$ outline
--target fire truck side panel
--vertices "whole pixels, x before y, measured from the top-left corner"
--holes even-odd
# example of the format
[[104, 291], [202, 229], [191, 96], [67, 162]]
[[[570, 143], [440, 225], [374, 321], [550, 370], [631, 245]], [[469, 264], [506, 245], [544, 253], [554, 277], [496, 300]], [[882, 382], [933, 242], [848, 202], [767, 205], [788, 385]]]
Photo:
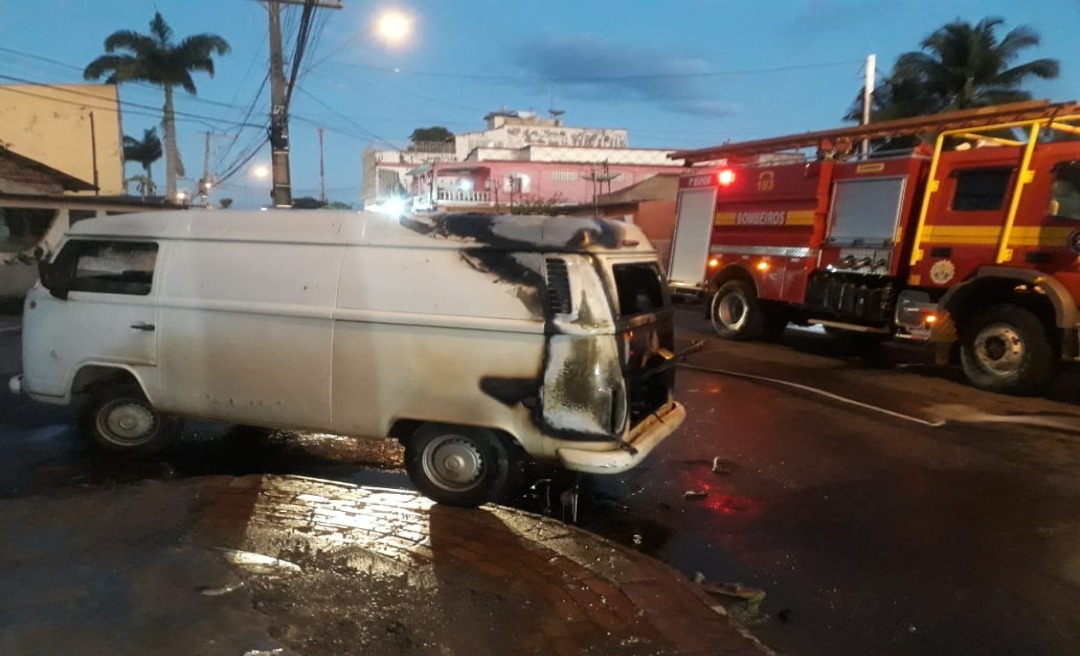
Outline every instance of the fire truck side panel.
[[920, 157], [901, 158], [845, 163], [836, 166], [831, 190], [826, 237], [821, 249], [820, 268], [880, 276], [894, 276], [906, 271], [910, 256], [911, 224], [917, 219], [923, 178], [928, 160]]
[[807, 272], [813, 268], [817, 255], [815, 239], [821, 219], [818, 204], [819, 167], [800, 163], [774, 166], [732, 168], [733, 175], [727, 185], [719, 185], [711, 250], [710, 279], [722, 279], [732, 273], [732, 266], [750, 273], [756, 283], [758, 296], [763, 299], [801, 303], [804, 295]]
[[932, 193], [919, 247], [923, 257], [911, 268], [908, 281], [913, 286], [942, 289], [955, 285], [975, 275], [978, 268], [995, 262], [997, 250], [1004, 228], [1017, 169], [1020, 163], [1021, 149], [1013, 147], [975, 149], [942, 153], [937, 173], [937, 190]]
[[[1070, 173], [1058, 173], [1061, 168], [1080, 159], [1080, 141], [1043, 144], [1036, 152], [1032, 164], [1034, 175], [1031, 182], [1025, 189], [1010, 240], [1012, 256], [1004, 265], [1034, 267], [1042, 272], [1052, 274], [1069, 292], [1073, 303], [1080, 299], [1080, 220], [1064, 217], [1080, 215], [1080, 201], [1073, 192], [1071, 197], [1074, 201], [1072, 207], [1061, 208], [1061, 202], [1069, 202], [1060, 194], [1055, 197], [1055, 189], [1062, 190], [1062, 185], [1055, 186], [1059, 175], [1070, 175], [1074, 181], [1080, 172], [1080, 164], [1073, 164]], [[1055, 209], [1066, 216], [1053, 215]], [[1057, 207], [1051, 207], [1051, 201], [1056, 201]]]
[[[676, 214], [676, 222], [668, 268], [669, 283], [676, 288], [696, 290], [706, 281], [706, 263], [709, 257], [709, 250], [715, 206], [716, 189], [713, 176], [697, 176], [681, 179]], [[704, 182], [705, 186], [689, 187], [695, 180]]]

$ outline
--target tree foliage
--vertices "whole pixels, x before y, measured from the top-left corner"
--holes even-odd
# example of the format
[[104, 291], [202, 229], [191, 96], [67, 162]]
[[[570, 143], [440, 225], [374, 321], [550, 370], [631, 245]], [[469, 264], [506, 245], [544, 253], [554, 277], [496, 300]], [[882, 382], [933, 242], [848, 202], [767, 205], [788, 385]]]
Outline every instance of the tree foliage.
[[108, 36], [104, 42], [105, 54], [92, 61], [84, 70], [84, 79], [97, 80], [104, 78], [107, 83], [144, 82], [162, 87], [164, 91], [163, 125], [166, 162], [166, 185], [170, 197], [176, 193], [176, 177], [184, 173], [176, 147], [175, 120], [173, 106], [173, 90], [178, 86], [194, 96], [197, 91], [192, 73], [204, 72], [213, 77], [215, 70], [214, 55], [221, 56], [230, 52], [230, 46], [222, 37], [212, 34], [199, 34], [187, 37], [177, 43], [173, 39], [173, 32], [160, 13], [156, 12], [150, 24], [150, 34], [144, 34], [129, 30], [120, 30]]
[[123, 153], [125, 161], [138, 162], [143, 168], [147, 178], [152, 180], [151, 165], [163, 156], [163, 149], [161, 140], [157, 137], [156, 128], [145, 129], [142, 140], [127, 135], [123, 136]]
[[[1040, 44], [1040, 36], [1028, 26], [1018, 26], [999, 39], [998, 30], [1005, 22], [1000, 18], [985, 18], [974, 25], [958, 20], [947, 24], [926, 37], [920, 44], [922, 49], [901, 54], [890, 73], [875, 89], [871, 110], [871, 121], [887, 120], [1029, 100], [1032, 94], [1022, 87], [1033, 78], [1052, 79], [1058, 77], [1060, 66], [1056, 59], [1043, 58], [1016, 64], [1022, 53]], [[862, 97], [861, 92], [844, 119], [860, 120], [862, 113]]]
[[410, 136], [410, 141], [414, 143], [429, 142], [446, 142], [454, 140], [454, 134], [447, 128], [443, 126], [431, 126], [433, 127], [420, 128], [414, 129]]

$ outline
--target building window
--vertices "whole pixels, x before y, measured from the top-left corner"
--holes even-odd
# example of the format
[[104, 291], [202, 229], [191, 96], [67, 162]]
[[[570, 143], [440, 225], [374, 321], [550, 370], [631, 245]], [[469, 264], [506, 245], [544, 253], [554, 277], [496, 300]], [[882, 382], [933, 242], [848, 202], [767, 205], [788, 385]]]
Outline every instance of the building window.
[[70, 264], [72, 274], [70, 290], [97, 293], [135, 295], [148, 295], [151, 290], [158, 248], [156, 243], [142, 242], [77, 240], [68, 243], [57, 259], [58, 263]]
[[522, 193], [530, 193], [531, 183], [530, 177], [526, 174], [510, 174], [505, 177], [504, 184], [504, 192], [515, 194]]
[[559, 170], [551, 172], [551, 180], [558, 182], [572, 182], [578, 180], [579, 176], [577, 172], [572, 170]]
[[955, 211], [992, 211], [1001, 209], [1008, 194], [1009, 185], [1013, 172], [1012, 168], [985, 168], [977, 169], [960, 170], [955, 173], [956, 181], [956, 189], [951, 208]]
[[1052, 187], [1052, 193], [1051, 214], [1058, 217], [1075, 220], [1080, 220], [1080, 160], [1061, 162], [1054, 166], [1053, 171], [1054, 179]]

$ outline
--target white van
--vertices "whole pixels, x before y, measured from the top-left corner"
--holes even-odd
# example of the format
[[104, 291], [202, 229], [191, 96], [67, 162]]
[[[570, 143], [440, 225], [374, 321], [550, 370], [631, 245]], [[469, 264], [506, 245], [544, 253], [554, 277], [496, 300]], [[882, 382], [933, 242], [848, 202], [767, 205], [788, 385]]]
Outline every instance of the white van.
[[201, 417], [259, 426], [400, 439], [406, 447], [407, 471], [418, 490], [441, 503], [470, 506], [498, 499], [515, 485], [525, 456], [584, 472], [617, 473], [633, 467], [682, 423], [686, 410], [673, 399], [673, 315], [652, 245], [634, 225], [590, 219], [460, 214], [418, 217], [335, 211], [176, 211], [83, 220], [70, 229], [52, 261], [41, 264], [41, 281], [27, 296], [24, 315], [23, 374], [11, 380], [11, 389], [48, 403], [67, 404], [79, 393], [90, 396], [85, 427], [97, 444], [117, 451], [146, 452], [162, 448], [179, 434], [181, 417]]

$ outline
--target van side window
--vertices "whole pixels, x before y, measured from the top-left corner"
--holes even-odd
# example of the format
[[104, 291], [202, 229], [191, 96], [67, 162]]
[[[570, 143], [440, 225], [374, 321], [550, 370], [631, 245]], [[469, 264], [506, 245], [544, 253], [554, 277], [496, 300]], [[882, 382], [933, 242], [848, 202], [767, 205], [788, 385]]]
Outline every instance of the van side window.
[[992, 211], [1001, 209], [1008, 194], [1008, 186], [1012, 176], [1012, 168], [984, 168], [980, 169], [957, 170], [955, 174], [956, 180], [956, 189], [951, 208], [955, 211]]
[[616, 288], [621, 317], [623, 318], [659, 310], [665, 307], [665, 298], [659, 269], [655, 264], [643, 263], [634, 264], [617, 264], [612, 267]]
[[1052, 200], [1053, 215], [1062, 218], [1080, 220], [1080, 160], [1073, 160], [1060, 162], [1053, 167]]
[[[151, 290], [158, 249], [157, 243], [143, 242], [78, 240], [69, 242], [61, 256], [65, 261], [72, 262], [72, 277], [69, 290], [111, 294], [148, 295]], [[68, 249], [75, 249], [68, 254]]]

